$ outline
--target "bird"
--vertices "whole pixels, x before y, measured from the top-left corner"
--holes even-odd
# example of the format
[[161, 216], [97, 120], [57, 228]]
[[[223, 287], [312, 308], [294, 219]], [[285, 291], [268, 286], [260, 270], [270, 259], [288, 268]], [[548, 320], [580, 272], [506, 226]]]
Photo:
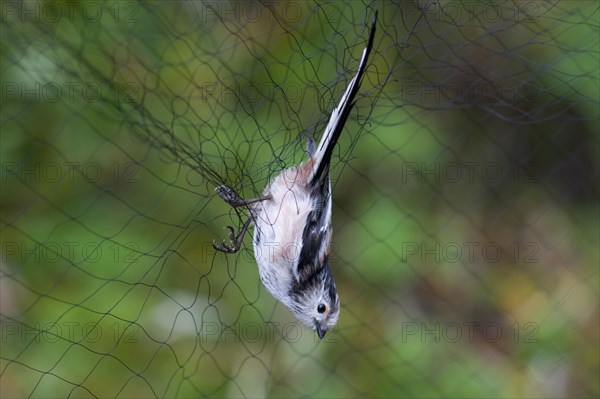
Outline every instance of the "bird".
[[230, 243], [217, 244], [213, 239], [213, 245], [216, 250], [227, 253], [234, 253], [240, 249], [244, 236], [250, 225], [254, 224], [253, 245], [261, 281], [268, 292], [290, 310], [299, 321], [307, 327], [316, 331], [320, 339], [337, 324], [340, 313], [340, 301], [330, 266], [329, 259], [332, 234], [332, 198], [330, 174], [330, 164], [333, 151], [355, 102], [373, 45], [376, 28], [377, 16], [375, 11], [366, 47], [363, 51], [356, 74], [350, 81], [338, 105], [333, 110], [318, 146], [311, 137], [307, 141], [308, 159], [299, 165], [285, 169], [267, 184], [261, 196], [251, 199], [242, 199], [235, 190], [223, 183], [215, 188], [216, 193], [232, 207], [247, 207], [249, 216], [238, 233], [228, 225]]

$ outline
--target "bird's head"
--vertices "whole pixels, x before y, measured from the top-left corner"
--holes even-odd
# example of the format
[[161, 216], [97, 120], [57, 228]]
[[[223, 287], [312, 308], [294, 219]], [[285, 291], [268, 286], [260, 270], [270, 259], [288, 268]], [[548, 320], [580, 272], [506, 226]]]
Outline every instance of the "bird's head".
[[328, 262], [326, 261], [324, 267], [319, 271], [310, 277], [296, 289], [293, 290], [292, 295], [293, 300], [290, 308], [297, 318], [306, 326], [316, 331], [321, 339], [335, 326], [339, 318], [340, 310], [340, 304], [336, 286], [330, 271]]

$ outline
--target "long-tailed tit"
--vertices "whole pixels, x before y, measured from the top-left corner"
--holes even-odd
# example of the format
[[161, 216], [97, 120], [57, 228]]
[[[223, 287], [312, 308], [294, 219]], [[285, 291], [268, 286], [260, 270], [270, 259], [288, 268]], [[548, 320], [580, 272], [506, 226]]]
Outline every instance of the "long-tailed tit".
[[372, 50], [377, 16], [375, 12], [367, 45], [363, 52], [356, 74], [347, 87], [338, 106], [333, 110], [318, 147], [310, 138], [307, 145], [308, 160], [298, 166], [284, 170], [267, 185], [261, 197], [243, 200], [233, 189], [225, 185], [218, 186], [216, 190], [220, 197], [233, 207], [247, 206], [249, 216], [237, 236], [232, 227], [228, 226], [231, 243], [213, 244], [217, 250], [230, 253], [238, 251], [244, 236], [251, 223], [255, 225], [253, 238], [255, 258], [258, 264], [260, 277], [267, 291], [291, 310], [298, 320], [308, 327], [316, 330], [321, 340], [327, 331], [334, 327], [339, 317], [340, 303], [334, 280], [331, 273], [328, 259], [332, 234], [332, 205], [329, 169], [333, 149], [349, 116]]

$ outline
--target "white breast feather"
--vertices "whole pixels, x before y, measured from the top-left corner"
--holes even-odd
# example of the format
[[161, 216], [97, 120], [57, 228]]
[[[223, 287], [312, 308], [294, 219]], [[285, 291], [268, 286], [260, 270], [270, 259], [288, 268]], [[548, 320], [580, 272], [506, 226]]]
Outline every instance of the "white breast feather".
[[[308, 193], [298, 185], [299, 168], [293, 168], [284, 171], [274, 179], [265, 191], [265, 195], [270, 195], [272, 199], [263, 201], [260, 205], [256, 217], [256, 223], [254, 235], [254, 245], [255, 257], [259, 266], [259, 272], [264, 285], [271, 294], [285, 304], [285, 298], [281, 297], [289, 291], [292, 275], [297, 280], [296, 267], [300, 255], [302, 234], [305, 226], [308, 213], [313, 209]], [[260, 241], [256, 240], [260, 233]]]

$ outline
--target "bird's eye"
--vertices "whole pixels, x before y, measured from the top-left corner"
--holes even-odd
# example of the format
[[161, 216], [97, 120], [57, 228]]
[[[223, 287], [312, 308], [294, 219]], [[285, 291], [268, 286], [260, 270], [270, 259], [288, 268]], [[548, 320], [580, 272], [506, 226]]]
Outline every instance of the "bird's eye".
[[317, 309], [318, 313], [322, 314], [323, 313], [325, 312], [327, 308], [326, 309], [326, 305], [325, 305], [321, 303], [321, 304], [318, 305]]

